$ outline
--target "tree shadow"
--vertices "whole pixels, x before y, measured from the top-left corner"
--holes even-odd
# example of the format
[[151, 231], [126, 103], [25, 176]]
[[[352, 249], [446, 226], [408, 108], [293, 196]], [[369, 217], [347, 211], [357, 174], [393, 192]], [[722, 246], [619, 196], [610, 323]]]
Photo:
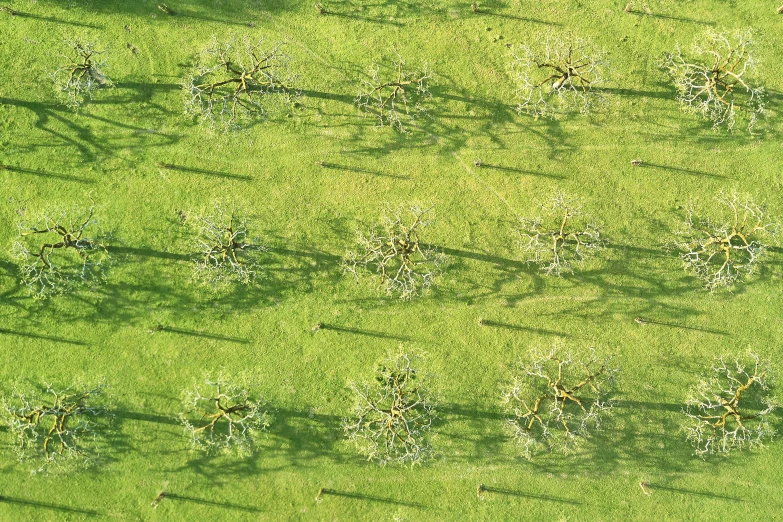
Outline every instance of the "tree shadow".
[[0, 495], [0, 503], [4, 503], [11, 504], [22, 507], [26, 507], [56, 511], [64, 514], [67, 513], [78, 515], [96, 516], [102, 517], [107, 515], [102, 512], [90, 509], [83, 509], [55, 503], [38, 501], [3, 495]]

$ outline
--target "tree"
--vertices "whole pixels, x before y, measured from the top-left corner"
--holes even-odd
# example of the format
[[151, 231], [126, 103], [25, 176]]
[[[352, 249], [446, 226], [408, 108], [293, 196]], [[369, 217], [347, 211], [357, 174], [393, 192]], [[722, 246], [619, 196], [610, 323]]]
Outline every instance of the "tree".
[[14, 449], [21, 461], [34, 460], [43, 461], [39, 470], [47, 469], [51, 464], [66, 469], [70, 465], [81, 467], [87, 466], [95, 462], [98, 456], [94, 441], [107, 426], [110, 417], [105, 409], [97, 405], [106, 385], [102, 384], [93, 387], [78, 383], [64, 389], [57, 389], [48, 383], [43, 394], [37, 392], [25, 393], [16, 391], [2, 398], [2, 411], [10, 432], [15, 440]]
[[200, 252], [194, 264], [194, 276], [197, 281], [218, 288], [222, 285], [234, 283], [249, 284], [257, 277], [261, 269], [258, 254], [264, 251], [264, 247], [252, 243], [249, 237], [247, 219], [237, 215], [236, 209], [232, 207], [230, 212], [223, 203], [216, 202], [211, 212], [203, 215], [185, 214], [185, 222], [189, 224], [193, 232], [192, 238], [196, 243]]
[[603, 51], [594, 47], [590, 40], [569, 35], [557, 36], [550, 34], [536, 48], [526, 45], [522, 45], [515, 49], [512, 56], [511, 69], [517, 85], [518, 111], [537, 116], [553, 116], [558, 113], [578, 110], [583, 113], [589, 113], [600, 99], [595, 89], [603, 82], [607, 68]]
[[512, 416], [507, 420], [515, 441], [521, 448], [523, 455], [529, 459], [542, 449], [557, 450], [567, 455], [576, 451], [594, 430], [598, 429], [603, 418], [613, 406], [607, 397], [612, 388], [617, 369], [610, 366], [611, 357], [600, 358], [592, 347], [586, 354], [580, 354], [575, 357], [556, 346], [548, 351], [532, 350], [529, 362], [519, 362], [517, 368], [512, 372], [511, 381], [502, 394], [502, 404]]
[[399, 53], [395, 53], [395, 58], [389, 63], [380, 64], [376, 63], [371, 66], [369, 72], [369, 79], [363, 80], [356, 102], [359, 108], [375, 116], [380, 126], [389, 126], [403, 133], [408, 131], [408, 126], [415, 123], [416, 118], [426, 113], [426, 101], [431, 98], [430, 83], [433, 77], [426, 62], [420, 69], [406, 67], [406, 63]]
[[769, 219], [765, 208], [754, 203], [749, 196], [740, 196], [735, 192], [729, 195], [722, 191], [714, 199], [716, 205], [703, 215], [697, 215], [691, 203], [687, 210], [687, 218], [682, 229], [676, 232], [676, 237], [671, 247], [678, 251], [686, 269], [694, 272], [705, 284], [706, 288], [712, 290], [719, 287], [728, 287], [743, 280], [755, 271], [756, 265], [768, 247], [768, 242], [776, 237], [778, 225]]
[[347, 437], [366, 458], [384, 465], [388, 463], [401, 463], [420, 464], [433, 454], [428, 434], [436, 415], [434, 398], [420, 382], [421, 376], [416, 367], [418, 357], [404, 353], [384, 360], [376, 370], [375, 384], [358, 385], [352, 382], [349, 387], [356, 395], [356, 401], [351, 418], [344, 419], [343, 424]]
[[255, 439], [258, 433], [267, 429], [271, 418], [266, 410], [266, 403], [255, 390], [256, 386], [252, 380], [244, 376], [233, 378], [218, 375], [217, 378], [207, 378], [201, 386], [196, 385], [193, 390], [185, 392], [183, 412], [179, 416], [194, 449], [212, 453], [228, 452], [235, 451], [241, 454], [251, 454], [255, 448]]
[[[90, 197], [91, 205], [86, 209], [75, 207], [69, 210], [57, 210], [44, 213], [38, 218], [30, 220], [24, 220], [18, 223], [19, 236], [14, 244], [12, 252], [20, 264], [21, 279], [36, 298], [43, 298], [68, 291], [80, 284], [102, 279], [103, 275], [103, 267], [108, 258], [108, 253], [104, 244], [91, 236], [97, 222], [94, 218], [95, 202]], [[40, 238], [40, 242], [31, 245], [31, 238]]]
[[263, 117], [274, 108], [279, 108], [290, 104], [293, 94], [292, 87], [293, 79], [288, 70], [288, 56], [282, 52], [283, 43], [279, 43], [269, 48], [265, 47], [263, 39], [255, 40], [246, 37], [240, 41], [233, 37], [224, 42], [214, 38], [212, 43], [202, 51], [195, 71], [184, 83], [187, 94], [186, 111], [196, 116], [200, 121], [214, 125], [218, 122], [229, 128], [235, 128], [257, 117]]
[[574, 266], [581, 266], [583, 262], [592, 257], [604, 247], [605, 241], [601, 236], [600, 227], [587, 215], [582, 210], [580, 202], [557, 191], [550, 203], [541, 205], [541, 216], [530, 219], [520, 219], [518, 231], [520, 236], [519, 247], [528, 262], [538, 264], [545, 274], [559, 276], [563, 273], [573, 273]]
[[395, 294], [404, 299], [410, 299], [432, 285], [434, 279], [441, 271], [446, 261], [445, 256], [434, 247], [421, 244], [420, 232], [431, 223], [424, 218], [433, 208], [422, 209], [416, 205], [408, 208], [409, 221], [403, 222], [403, 210], [386, 211], [382, 225], [373, 229], [367, 234], [359, 231], [357, 252], [349, 251], [343, 259], [343, 271], [354, 275], [358, 283], [360, 270], [371, 269], [378, 273], [380, 277], [379, 287], [384, 287], [389, 294]]
[[683, 427], [687, 438], [695, 447], [696, 454], [703, 456], [716, 453], [723, 454], [744, 448], [763, 447], [765, 441], [772, 438], [775, 433], [768, 416], [778, 405], [771, 393], [772, 383], [772, 371], [768, 362], [762, 362], [757, 354], [750, 353], [745, 359], [724, 356], [715, 359], [708, 376], [692, 387], [686, 400], [686, 407], [683, 411], [686, 417]]
[[710, 120], [715, 128], [723, 126], [732, 131], [740, 114], [747, 120], [747, 128], [750, 132], [764, 112], [763, 88], [757, 86], [747, 78], [756, 67], [752, 52], [753, 42], [750, 31], [740, 32], [731, 40], [726, 34], [709, 32], [693, 45], [692, 57], [684, 55], [679, 47], [672, 53], [667, 54], [662, 62], [662, 66], [670, 76], [678, 92], [678, 98], [684, 111], [695, 113]]
[[59, 54], [64, 62], [52, 75], [56, 88], [63, 98], [65, 105], [75, 110], [87, 99], [92, 99], [96, 91], [107, 86], [113, 86], [113, 82], [102, 72], [106, 64], [103, 58], [106, 53], [105, 49], [99, 50], [94, 42], [84, 42], [77, 39], [72, 41], [67, 41], [68, 52]]

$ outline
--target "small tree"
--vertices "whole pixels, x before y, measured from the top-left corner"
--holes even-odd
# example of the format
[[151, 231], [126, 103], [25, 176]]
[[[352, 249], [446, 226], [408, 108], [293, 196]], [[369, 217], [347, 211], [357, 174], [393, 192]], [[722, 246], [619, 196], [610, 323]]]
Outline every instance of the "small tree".
[[678, 251], [686, 270], [691, 270], [701, 279], [710, 290], [720, 287], [727, 287], [741, 281], [754, 272], [757, 263], [777, 233], [778, 227], [767, 215], [766, 209], [756, 204], [747, 196], [741, 197], [734, 191], [730, 196], [721, 191], [715, 199], [716, 206], [704, 215], [697, 215], [692, 204], [687, 208], [688, 215], [683, 227], [676, 234], [672, 247]]
[[342, 421], [347, 437], [366, 458], [384, 465], [388, 463], [401, 463], [420, 464], [433, 454], [428, 434], [436, 416], [434, 399], [421, 382], [421, 376], [416, 368], [417, 356], [401, 354], [384, 361], [377, 367], [374, 385], [350, 383], [350, 387], [357, 397], [352, 416]]
[[747, 79], [755, 68], [755, 61], [751, 51], [753, 44], [750, 31], [740, 32], [732, 40], [725, 34], [707, 32], [693, 47], [692, 57], [686, 57], [678, 46], [675, 52], [666, 55], [661, 66], [668, 72], [678, 91], [678, 98], [684, 110], [701, 115], [712, 122], [714, 129], [723, 126], [733, 131], [737, 121], [738, 113], [742, 113], [747, 121], [747, 127], [750, 132], [764, 111], [763, 90]]
[[389, 294], [395, 294], [404, 299], [409, 299], [418, 294], [424, 289], [429, 288], [445, 264], [446, 257], [434, 247], [421, 245], [420, 232], [431, 223], [424, 218], [433, 208], [423, 209], [417, 206], [412, 206], [408, 209], [409, 221], [403, 222], [403, 210], [387, 211], [382, 225], [373, 229], [367, 234], [359, 231], [357, 252], [349, 251], [343, 261], [343, 271], [354, 275], [359, 282], [359, 272], [364, 269], [372, 269], [380, 275], [379, 287], [384, 287]]
[[591, 433], [599, 428], [603, 417], [608, 413], [612, 406], [607, 396], [612, 387], [617, 369], [610, 366], [611, 357], [599, 358], [594, 349], [575, 358], [569, 353], [557, 348], [546, 351], [532, 350], [529, 362], [520, 362], [513, 372], [510, 385], [502, 392], [503, 405], [512, 416], [508, 420], [515, 441], [521, 448], [524, 456], [529, 459], [541, 449], [557, 450], [569, 455], [576, 451]]
[[717, 453], [724, 454], [744, 448], [763, 447], [765, 441], [773, 437], [774, 432], [768, 416], [778, 405], [771, 393], [771, 369], [769, 363], [761, 361], [756, 354], [750, 353], [746, 359], [723, 357], [717, 358], [712, 366], [710, 374], [691, 389], [686, 401], [684, 430], [687, 438], [695, 447], [696, 454], [703, 456]]
[[60, 55], [64, 62], [62, 66], [55, 71], [52, 76], [57, 90], [63, 97], [65, 105], [75, 110], [87, 99], [91, 99], [97, 90], [106, 86], [113, 86], [112, 82], [103, 72], [105, 65], [104, 57], [106, 50], [99, 50], [95, 43], [77, 40], [67, 41], [68, 52]]
[[525, 261], [538, 264], [545, 274], [559, 276], [563, 273], [572, 273], [574, 268], [595, 255], [605, 244], [600, 232], [600, 228], [588, 215], [584, 214], [578, 200], [556, 192], [550, 203], [541, 205], [541, 216], [530, 219], [521, 219], [517, 231], [520, 236], [519, 247], [526, 257]]
[[[90, 235], [98, 221], [94, 220], [95, 202], [90, 198], [91, 204], [87, 209], [76, 207], [71, 209], [48, 212], [36, 219], [22, 221], [18, 223], [19, 236], [14, 244], [12, 252], [20, 264], [21, 281], [26, 285], [36, 298], [45, 298], [49, 296], [66, 292], [79, 284], [101, 279], [103, 275], [103, 266], [108, 258], [106, 247]], [[40, 242], [32, 244], [31, 238], [40, 238]]]
[[603, 51], [594, 47], [589, 40], [572, 36], [555, 36], [550, 34], [536, 47], [525, 45], [520, 46], [514, 50], [511, 63], [511, 70], [517, 85], [518, 111], [538, 116], [552, 116], [557, 113], [578, 110], [583, 113], [589, 113], [600, 98], [595, 90], [603, 81], [607, 69]]
[[81, 384], [77, 384], [64, 389], [59, 389], [47, 384], [43, 394], [37, 392], [25, 393], [16, 391], [3, 397], [2, 410], [11, 435], [15, 438], [14, 449], [21, 461], [43, 461], [39, 471], [46, 469], [53, 464], [65, 469], [70, 465], [81, 467], [87, 466], [95, 462], [98, 456], [94, 443], [100, 432], [107, 427], [110, 418], [105, 409], [97, 405], [105, 387], [104, 383], [94, 387]]
[[417, 117], [426, 113], [425, 102], [431, 97], [430, 86], [432, 79], [432, 74], [426, 63], [421, 69], [407, 68], [405, 62], [399, 53], [395, 53], [395, 57], [390, 63], [378, 64], [373, 64], [369, 71], [369, 79], [364, 79], [356, 101], [359, 108], [375, 116], [380, 126], [388, 125], [401, 132], [407, 132], [409, 124], [415, 123]]
[[249, 284], [258, 276], [261, 268], [257, 255], [265, 248], [250, 242], [247, 219], [239, 216], [233, 206], [229, 212], [222, 203], [216, 202], [212, 211], [203, 215], [185, 215], [185, 222], [190, 225], [194, 233], [192, 237], [200, 251], [194, 265], [194, 276], [197, 281], [217, 288], [221, 285], [234, 283]]
[[214, 38], [213, 42], [201, 52], [199, 64], [194, 73], [184, 83], [187, 94], [186, 111], [194, 115], [202, 122], [208, 122], [211, 126], [220, 121], [226, 128], [236, 127], [255, 117], [263, 117], [273, 108], [289, 105], [292, 95], [291, 85], [293, 80], [288, 70], [288, 56], [282, 52], [283, 43], [279, 43], [269, 48], [265, 47], [263, 39], [257, 40], [232, 38], [224, 42]]
[[218, 377], [205, 379], [204, 383], [185, 393], [183, 411], [179, 416], [194, 449], [212, 453], [237, 451], [242, 454], [251, 454], [255, 448], [255, 439], [258, 433], [267, 429], [269, 425], [270, 417], [266, 410], [266, 403], [258, 394], [252, 381], [244, 376], [232, 379], [219, 375]]

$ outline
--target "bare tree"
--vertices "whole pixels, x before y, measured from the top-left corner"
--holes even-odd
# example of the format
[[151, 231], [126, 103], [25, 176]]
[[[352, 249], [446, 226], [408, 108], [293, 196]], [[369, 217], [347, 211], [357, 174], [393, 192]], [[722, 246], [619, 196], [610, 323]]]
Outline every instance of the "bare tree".
[[[91, 236], [97, 223], [94, 218], [95, 202], [90, 197], [91, 205], [86, 209], [75, 207], [69, 210], [57, 210], [44, 213], [39, 218], [18, 222], [19, 237], [14, 244], [12, 253], [19, 262], [22, 282], [26, 285], [36, 298], [43, 298], [68, 291], [77, 285], [102, 279], [103, 275], [103, 267], [108, 258], [106, 246]], [[31, 238], [40, 238], [40, 242], [32, 244]], [[19, 211], [23, 216], [26, 211]]]
[[697, 215], [693, 208], [693, 204], [689, 205], [687, 218], [682, 229], [676, 232], [676, 238], [671, 247], [678, 251], [686, 269], [694, 272], [710, 290], [720, 287], [727, 287], [739, 282], [754, 272], [757, 263], [768, 247], [768, 243], [775, 238], [779, 226], [769, 218], [765, 208], [756, 204], [747, 196], [741, 197], [735, 191], [729, 195], [722, 191], [714, 199], [716, 205], [703, 215]]
[[746, 359], [725, 357], [716, 358], [709, 376], [693, 386], [686, 401], [684, 430], [687, 438], [695, 447], [696, 454], [703, 456], [717, 453], [724, 454], [744, 448], [763, 447], [765, 442], [775, 435], [768, 416], [778, 405], [771, 393], [771, 369], [769, 363], [761, 361], [758, 355], [751, 353]]
[[358, 385], [351, 382], [350, 387], [357, 397], [351, 417], [344, 419], [343, 423], [346, 434], [362, 455], [383, 465], [390, 463], [401, 463], [420, 464], [433, 454], [428, 434], [436, 415], [434, 398], [421, 383], [421, 375], [416, 367], [418, 357], [407, 354], [401, 354], [383, 361], [376, 370], [375, 384]]
[[100, 50], [94, 42], [84, 42], [77, 39], [72, 41], [67, 41], [68, 52], [59, 54], [64, 62], [52, 75], [56, 88], [63, 98], [66, 106], [75, 110], [87, 99], [91, 99], [100, 88], [114, 85], [111, 81], [103, 72], [105, 65], [104, 57], [106, 53], [105, 49]]
[[739, 112], [743, 114], [750, 132], [765, 111], [762, 88], [749, 81], [748, 77], [755, 68], [755, 61], [751, 52], [753, 45], [750, 31], [738, 32], [733, 39], [725, 34], [709, 32], [693, 45], [692, 56], [685, 56], [679, 46], [673, 53], [667, 54], [661, 64], [671, 77], [678, 92], [678, 98], [684, 110], [701, 115], [712, 122], [714, 128], [724, 126], [730, 130], [734, 129]]
[[101, 430], [107, 427], [110, 417], [105, 409], [96, 404], [105, 387], [104, 383], [93, 387], [82, 384], [76, 384], [64, 389], [58, 389], [48, 384], [43, 394], [37, 392], [25, 393], [16, 391], [2, 398], [2, 411], [10, 432], [15, 439], [14, 450], [22, 461], [42, 459], [43, 463], [38, 471], [46, 469], [54, 463], [61, 468], [71, 465], [78, 467], [86, 466], [95, 462], [98, 456], [94, 442]]
[[536, 47], [525, 45], [520, 46], [513, 51], [511, 69], [517, 86], [516, 93], [518, 97], [518, 111], [538, 116], [552, 116], [559, 112], [569, 112], [575, 110], [588, 114], [600, 99], [596, 89], [603, 82], [607, 69], [603, 51], [595, 47], [590, 40], [569, 35], [557, 36], [550, 34]]
[[557, 191], [549, 204], [541, 204], [541, 216], [530, 219], [521, 218], [517, 231], [520, 236], [519, 247], [526, 257], [526, 261], [538, 264], [546, 274], [559, 276], [563, 273], [572, 273], [574, 268], [593, 256], [606, 244], [601, 236], [600, 227], [587, 215], [582, 210], [580, 202]]
[[247, 37], [239, 41], [233, 37], [224, 42], [214, 38], [212, 43], [201, 52], [199, 64], [194, 73], [183, 83], [187, 93], [186, 111], [196, 116], [199, 120], [210, 124], [221, 123], [227, 128], [237, 127], [255, 117], [263, 117], [273, 109], [288, 106], [294, 95], [292, 88], [293, 79], [288, 70], [289, 57], [281, 50], [284, 44], [278, 43], [271, 47], [265, 47], [263, 39], [253, 40]]
[[542, 449], [557, 450], [569, 455], [577, 450], [591, 433], [599, 428], [603, 418], [613, 406], [607, 397], [612, 387], [617, 369], [610, 366], [611, 357], [600, 358], [592, 347], [588, 353], [574, 357], [560, 348], [553, 348], [547, 351], [531, 350], [530, 362], [520, 362], [513, 372], [510, 384], [502, 393], [503, 405], [512, 416], [507, 420], [515, 441], [520, 447], [524, 456], [529, 459]]
[[208, 378], [200, 385], [185, 393], [183, 411], [179, 417], [191, 441], [193, 448], [211, 453], [236, 451], [242, 454], [251, 454], [255, 448], [255, 439], [258, 433], [267, 429], [269, 425], [270, 417], [266, 410], [266, 404], [255, 389], [255, 383], [247, 377], [229, 378], [219, 374], [216, 378]]
[[249, 284], [257, 277], [262, 268], [257, 255], [265, 250], [263, 246], [253, 244], [249, 236], [247, 219], [238, 215], [233, 205], [229, 211], [224, 203], [216, 202], [211, 212], [200, 215], [194, 214], [185, 214], [185, 222], [190, 225], [194, 233], [192, 237], [200, 251], [194, 265], [194, 276], [197, 281], [218, 288], [222, 285], [234, 283]]
[[404, 212], [400, 209], [386, 212], [383, 224], [367, 233], [359, 232], [357, 252], [349, 251], [343, 259], [343, 271], [354, 275], [358, 283], [360, 270], [369, 269], [374, 270], [380, 276], [379, 287], [384, 287], [389, 294], [399, 295], [401, 299], [410, 299], [432, 285], [433, 281], [445, 265], [446, 257], [434, 247], [421, 244], [420, 232], [431, 223], [424, 218], [431, 211], [432, 207], [424, 209], [417, 206], [410, 206], [407, 212], [410, 219], [403, 221]]
[[426, 113], [426, 101], [431, 97], [430, 86], [433, 76], [426, 63], [420, 69], [408, 68], [400, 54], [395, 52], [395, 58], [389, 63], [373, 64], [369, 71], [369, 77], [363, 80], [356, 102], [359, 108], [375, 116], [380, 126], [390, 126], [401, 132], [407, 132], [409, 125], [414, 123], [418, 117]]

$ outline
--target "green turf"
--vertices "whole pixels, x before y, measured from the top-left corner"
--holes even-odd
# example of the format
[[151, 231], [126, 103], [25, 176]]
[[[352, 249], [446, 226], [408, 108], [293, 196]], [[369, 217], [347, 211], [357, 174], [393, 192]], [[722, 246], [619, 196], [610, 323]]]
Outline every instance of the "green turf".
[[[781, 23], [773, 2], [650, 0], [651, 16], [624, 13], [625, 0], [486, 1], [475, 15], [467, 2], [336, 2], [327, 5], [343, 15], [319, 16], [310, 2], [214, 0], [169, 2], [179, 15], [169, 18], [149, 0], [17, 1], [18, 17], [0, 16], [0, 163], [17, 169], [0, 171], [0, 352], [3, 389], [22, 379], [60, 382], [105, 377], [116, 406], [118, 426], [104, 467], [70, 476], [32, 475], [14, 459], [5, 437], [0, 452], [0, 517], [4, 520], [77, 520], [93, 516], [133, 520], [706, 520], [773, 519], [780, 514], [781, 444], [775, 441], [764, 451], [700, 461], [685, 442], [678, 423], [685, 391], [715, 354], [752, 349], [779, 366], [783, 333], [780, 250], [772, 253], [759, 274], [734, 292], [708, 293], [660, 248], [691, 197], [706, 203], [720, 188], [748, 191], [783, 216], [781, 128]], [[594, 345], [615, 353], [622, 368], [615, 415], [605, 431], [575, 457], [545, 456], [528, 462], [518, 456], [505, 431], [497, 396], [508, 367], [532, 347], [559, 340], [574, 346]], [[298, 108], [231, 136], [197, 127], [185, 116], [179, 82], [212, 34], [265, 36], [269, 41], [286, 40], [303, 95]], [[339, 420], [351, 407], [347, 381], [368, 379], [374, 362], [400, 345], [427, 354], [427, 369], [442, 401], [434, 438], [437, 460], [413, 469], [365, 463], [343, 440]], [[755, 27], [760, 79], [770, 92], [768, 117], [757, 136], [714, 132], [702, 121], [681, 112], [657, 61], [679, 41], [686, 45], [705, 29], [732, 30]], [[83, 202], [92, 193], [115, 260], [105, 285], [92, 292], [35, 303], [19, 285], [10, 255], [18, 209]], [[608, 52], [613, 71], [607, 104], [593, 115], [538, 121], [514, 112], [507, 46], [567, 29], [591, 38]], [[435, 202], [437, 222], [426, 239], [448, 252], [453, 262], [432, 292], [410, 304], [376, 294], [372, 284], [355, 285], [338, 266], [358, 227], [377, 222], [385, 205]], [[221, 369], [257, 371], [275, 415], [258, 455], [250, 459], [210, 458], [191, 452], [177, 420], [180, 393], [204, 373]], [[270, 251], [265, 279], [252, 287], [214, 296], [186, 284], [190, 271], [175, 211], [201, 209], [220, 196], [247, 209]], [[601, 220], [611, 244], [603, 258], [574, 275], [553, 280], [520, 262], [510, 229], [517, 216], [526, 216], [555, 188], [578, 195]], [[368, 64], [397, 47], [410, 63], [429, 62], [437, 77], [428, 119], [409, 137], [376, 126], [352, 104]], [[108, 73], [117, 85], [74, 114], [57, 103], [45, 75], [56, 67], [62, 38], [78, 35], [110, 46]], [[161, 490], [176, 495], [153, 509], [150, 503]], [[191, 171], [159, 169], [158, 161], [191, 167]], [[319, 487], [342, 493], [313, 502]], [[317, 321], [349, 329], [310, 331]], [[512, 327], [479, 327], [479, 317]], [[478, 483], [499, 490], [476, 498]], [[148, 333], [158, 323], [181, 331]], [[636, 316], [667, 323], [638, 326]], [[659, 167], [631, 167], [634, 157]], [[643, 495], [639, 481], [653, 485], [653, 495]], [[317, 160], [345, 167], [319, 168]], [[476, 157], [489, 167], [473, 168]]]

